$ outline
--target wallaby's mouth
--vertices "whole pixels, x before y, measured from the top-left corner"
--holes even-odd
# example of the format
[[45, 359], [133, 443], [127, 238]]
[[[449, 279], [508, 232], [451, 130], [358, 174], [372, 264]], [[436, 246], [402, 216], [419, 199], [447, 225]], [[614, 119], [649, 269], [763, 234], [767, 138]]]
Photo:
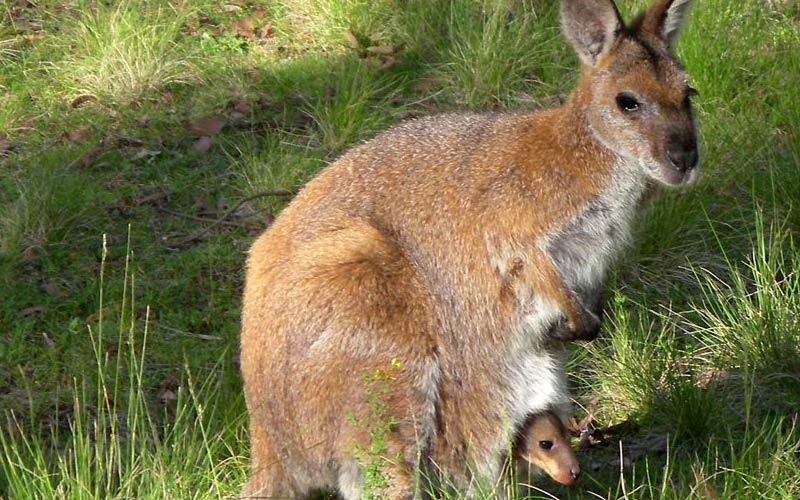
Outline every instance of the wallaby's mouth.
[[676, 134], [670, 138], [670, 139], [665, 149], [663, 162], [662, 173], [666, 178], [667, 183], [676, 186], [683, 186], [692, 184], [697, 179], [697, 167], [699, 160], [699, 154], [696, 137], [692, 134], [687, 134], [683, 136]]
[[697, 161], [695, 160], [692, 165], [685, 168], [678, 167], [668, 160], [662, 162], [648, 165], [652, 177], [657, 181], [667, 186], [671, 186], [676, 187], [693, 185], [696, 181], [698, 176]]

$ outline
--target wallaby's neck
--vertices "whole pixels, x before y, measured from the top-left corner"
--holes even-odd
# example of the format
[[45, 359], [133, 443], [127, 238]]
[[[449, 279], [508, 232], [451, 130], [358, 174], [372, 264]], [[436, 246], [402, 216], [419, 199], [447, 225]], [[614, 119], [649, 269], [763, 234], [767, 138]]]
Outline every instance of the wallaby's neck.
[[556, 139], [565, 155], [574, 157], [578, 165], [590, 161], [595, 164], [593, 170], [605, 163], [609, 165], [617, 160], [617, 154], [598, 140], [589, 124], [587, 112], [592, 103], [593, 98], [590, 78], [585, 74], [588, 70], [584, 69], [576, 87], [562, 107], [553, 110], [553, 120], [556, 125], [558, 132]]

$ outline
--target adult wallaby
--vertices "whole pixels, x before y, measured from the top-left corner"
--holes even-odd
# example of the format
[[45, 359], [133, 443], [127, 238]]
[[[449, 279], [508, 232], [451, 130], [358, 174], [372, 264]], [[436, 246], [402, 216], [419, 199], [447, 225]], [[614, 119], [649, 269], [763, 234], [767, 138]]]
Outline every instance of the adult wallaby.
[[[578, 85], [562, 108], [536, 113], [449, 114], [408, 121], [347, 152], [308, 184], [250, 249], [242, 318], [241, 363], [250, 418], [252, 475], [242, 495], [293, 499], [317, 488], [336, 488], [347, 500], [361, 497], [362, 475], [356, 446], [368, 446], [376, 396], [384, 402], [379, 415], [393, 424], [384, 434], [382, 473], [388, 485], [376, 494], [390, 498], [411, 498], [419, 475], [430, 475], [466, 491], [477, 477], [496, 479], [512, 436], [530, 415], [552, 408], [563, 418], [570, 409], [558, 340], [591, 339], [597, 334], [599, 298], [610, 265], [630, 238], [632, 222], [646, 192], [656, 185], [686, 185], [695, 179], [698, 154], [686, 74], [669, 52], [690, 0], [659, 0], [626, 28], [612, 0], [562, 0], [562, 30], [580, 57], [582, 73]], [[365, 381], [362, 374], [386, 371], [379, 388]]]

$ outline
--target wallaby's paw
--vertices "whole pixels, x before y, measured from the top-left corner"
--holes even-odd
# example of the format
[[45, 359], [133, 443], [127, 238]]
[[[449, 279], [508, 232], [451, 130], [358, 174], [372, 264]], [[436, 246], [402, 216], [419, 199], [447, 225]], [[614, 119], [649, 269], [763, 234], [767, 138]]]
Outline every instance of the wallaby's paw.
[[570, 325], [566, 317], [562, 317], [550, 327], [547, 333], [548, 336], [555, 339], [565, 341], [574, 341], [578, 340], [589, 341], [593, 340], [599, 335], [601, 322], [597, 316], [588, 310], [584, 310], [584, 313], [574, 325]]
[[573, 332], [576, 340], [581, 340], [590, 341], [595, 339], [599, 335], [601, 323], [600, 319], [593, 313], [591, 311], [585, 310], [580, 323]]
[[569, 328], [568, 322], [566, 318], [562, 316], [560, 319], [551, 325], [547, 333], [548, 336], [552, 338], [557, 340], [568, 341], [576, 340], [573, 331]]

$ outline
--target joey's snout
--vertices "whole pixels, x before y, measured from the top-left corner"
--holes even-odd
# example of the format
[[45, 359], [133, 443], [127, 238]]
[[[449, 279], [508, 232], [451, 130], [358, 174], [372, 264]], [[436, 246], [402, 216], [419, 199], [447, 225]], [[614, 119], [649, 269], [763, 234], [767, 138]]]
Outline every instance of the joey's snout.
[[572, 466], [564, 470], [559, 473], [553, 475], [552, 478], [557, 482], [564, 485], [569, 486], [573, 485], [579, 478], [581, 474], [581, 470], [579, 465], [575, 462]]

